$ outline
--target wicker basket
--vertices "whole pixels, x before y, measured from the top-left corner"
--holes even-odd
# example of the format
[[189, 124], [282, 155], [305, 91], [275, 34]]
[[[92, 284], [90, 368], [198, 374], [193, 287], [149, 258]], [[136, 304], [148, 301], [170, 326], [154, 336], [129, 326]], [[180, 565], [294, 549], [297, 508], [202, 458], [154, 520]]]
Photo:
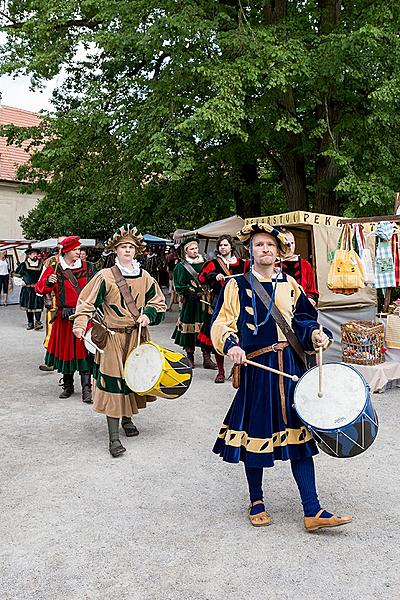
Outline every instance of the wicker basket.
[[341, 325], [342, 359], [344, 363], [349, 363], [363, 365], [376, 365], [385, 362], [384, 335], [384, 327], [383, 323], [375, 321], [351, 321]]

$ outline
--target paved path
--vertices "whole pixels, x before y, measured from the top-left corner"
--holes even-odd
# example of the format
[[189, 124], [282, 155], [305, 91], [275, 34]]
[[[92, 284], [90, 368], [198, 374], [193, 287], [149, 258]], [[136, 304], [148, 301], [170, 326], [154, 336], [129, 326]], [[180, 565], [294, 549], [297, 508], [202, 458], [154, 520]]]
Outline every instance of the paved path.
[[[233, 394], [230, 384], [215, 386], [211, 373], [197, 368], [193, 384], [184, 398], [174, 401], [159, 400], [137, 416], [140, 437], [126, 440], [127, 452], [119, 459], [112, 459], [108, 454], [105, 418], [81, 403], [78, 393], [68, 400], [58, 400], [58, 375], [39, 372], [37, 366], [43, 359], [42, 333], [25, 331], [24, 314], [16, 307], [0, 308], [0, 395], [1, 443], [0, 600], [279, 600], [396, 599], [400, 597], [399, 566], [400, 529], [398, 524], [400, 463], [398, 429], [400, 410], [400, 394], [398, 389], [373, 397], [381, 423], [380, 436], [367, 453], [350, 460], [336, 460], [321, 454], [316, 459], [320, 496], [325, 507], [354, 514], [354, 524], [337, 530], [308, 534], [302, 530], [301, 506], [288, 464], [281, 464], [264, 474], [266, 500], [275, 524], [265, 529], [253, 529], [246, 518], [247, 495], [242, 466], [225, 464], [210, 452], [217, 432]], [[152, 331], [156, 341], [171, 347], [170, 335], [176, 314], [169, 314], [167, 322]]]

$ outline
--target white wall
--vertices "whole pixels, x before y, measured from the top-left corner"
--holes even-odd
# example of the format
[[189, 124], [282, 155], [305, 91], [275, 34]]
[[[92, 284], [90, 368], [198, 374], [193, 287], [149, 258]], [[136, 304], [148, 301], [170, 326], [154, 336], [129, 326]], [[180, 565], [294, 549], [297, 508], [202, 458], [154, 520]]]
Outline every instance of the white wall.
[[32, 194], [21, 194], [18, 190], [20, 185], [7, 182], [0, 181], [0, 239], [20, 239], [24, 238], [18, 218], [23, 215], [26, 215], [36, 204], [39, 199], [43, 197], [43, 192], [36, 192]]

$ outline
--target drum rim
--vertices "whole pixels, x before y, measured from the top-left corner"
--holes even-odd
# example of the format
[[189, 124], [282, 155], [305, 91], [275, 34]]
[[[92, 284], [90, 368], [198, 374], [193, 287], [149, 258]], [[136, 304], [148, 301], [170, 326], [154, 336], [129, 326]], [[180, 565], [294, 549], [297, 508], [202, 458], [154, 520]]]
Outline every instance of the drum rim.
[[[160, 352], [162, 359], [162, 365], [161, 372], [157, 380], [152, 387], [147, 390], [139, 392], [132, 390], [133, 393], [141, 396], [144, 395], [152, 395], [150, 392], [155, 389], [161, 380], [164, 371], [165, 363], [165, 357], [163, 353], [158, 349], [163, 348], [151, 340], [148, 340], [138, 345], [151, 345], [157, 348]], [[126, 366], [129, 356], [138, 348], [134, 347], [131, 351], [126, 358], [123, 373], [123, 377], [130, 390], [131, 389], [128, 384], [126, 377]]]
[[353, 365], [345, 363], [339, 362], [335, 362], [331, 361], [329, 362], [325, 362], [324, 365], [333, 364], [339, 364], [351, 369], [359, 375], [363, 382], [368, 393], [365, 400], [362, 411], [358, 414], [356, 418], [342, 427], [332, 428], [327, 429], [323, 428], [318, 428], [311, 424], [301, 417], [296, 407], [296, 390], [297, 386], [309, 371], [320, 368], [316, 365], [315, 365], [303, 373], [296, 385], [294, 392], [293, 402], [293, 406], [295, 410], [297, 415], [301, 421], [308, 429], [317, 431], [326, 432], [333, 432], [343, 430], [358, 421], [361, 416], [365, 413], [365, 408], [368, 402], [368, 398], [371, 402], [372, 408], [374, 412], [376, 412], [372, 404], [370, 389], [370, 387], [363, 375]]

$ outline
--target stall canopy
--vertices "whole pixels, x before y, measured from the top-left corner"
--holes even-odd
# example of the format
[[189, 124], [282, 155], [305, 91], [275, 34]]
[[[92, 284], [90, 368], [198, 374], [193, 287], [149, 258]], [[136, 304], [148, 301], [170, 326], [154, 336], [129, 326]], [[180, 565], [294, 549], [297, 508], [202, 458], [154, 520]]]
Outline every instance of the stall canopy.
[[[377, 305], [376, 291], [370, 287], [363, 288], [356, 293], [349, 296], [333, 293], [327, 286], [327, 279], [330, 267], [330, 260], [337, 245], [342, 228], [341, 217], [301, 211], [295, 211], [281, 214], [246, 219], [246, 223], [261, 222], [278, 227], [287, 227], [295, 232], [297, 250], [303, 258], [310, 260], [315, 270], [318, 288], [320, 295], [318, 305], [318, 309], [323, 311], [338, 308], [360, 308]], [[375, 250], [375, 239], [373, 235], [367, 236], [377, 224], [363, 223], [365, 229], [367, 242], [374, 257]]]
[[224, 234], [228, 234], [236, 237], [237, 232], [243, 227], [244, 221], [239, 215], [233, 215], [235, 216], [212, 222], [199, 228], [190, 231], [181, 229], [174, 231], [174, 240], [179, 241], [187, 237], [195, 235], [200, 238], [211, 239], [215, 239]]
[[15, 239], [0, 239], [0, 251], [4, 250], [13, 249], [22, 250], [27, 248], [32, 245], [35, 240]]
[[148, 244], [155, 245], [162, 245], [173, 244], [172, 240], [158, 237], [148, 233], [143, 234], [144, 241]]
[[[41, 241], [31, 244], [31, 247], [37, 249], [52, 249], [56, 248], [58, 243], [56, 238], [51, 238], [46, 240]], [[81, 247], [96, 247], [96, 239], [81, 239]]]

